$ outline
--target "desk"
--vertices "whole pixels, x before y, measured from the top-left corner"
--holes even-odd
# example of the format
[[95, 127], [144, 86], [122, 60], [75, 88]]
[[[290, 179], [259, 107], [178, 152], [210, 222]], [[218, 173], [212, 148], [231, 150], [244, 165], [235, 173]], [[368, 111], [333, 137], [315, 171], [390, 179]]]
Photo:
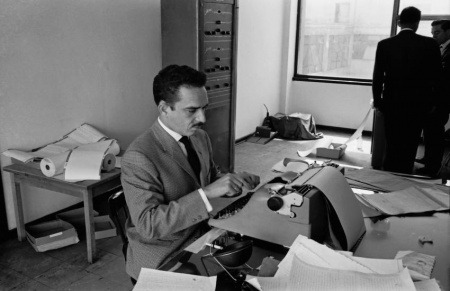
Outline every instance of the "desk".
[[[431, 255], [436, 257], [436, 262], [431, 277], [436, 279], [442, 290], [450, 290], [450, 217], [449, 213], [434, 213], [433, 215], [427, 216], [388, 217], [389, 227], [386, 231], [379, 231], [379, 226], [369, 218], [364, 218], [367, 231], [354, 254], [355, 256], [371, 258], [393, 259], [398, 251], [405, 251], [409, 250]], [[256, 240], [253, 249], [253, 253], [248, 263], [251, 267], [256, 267], [260, 265], [264, 257], [271, 256], [281, 261], [288, 249], [282, 250], [281, 246], [263, 242]], [[189, 262], [195, 264], [202, 275], [205, 277], [206, 273], [200, 259], [204, 255], [208, 253], [208, 246], [206, 249], [197, 254], [191, 255]], [[210, 261], [207, 265], [210, 275], [216, 275], [223, 270], [217, 265]], [[427, 236], [433, 239], [433, 243], [421, 245], [418, 241], [419, 236]], [[216, 290], [222, 290], [223, 286], [216, 285]], [[163, 267], [162, 270], [168, 270]]]
[[[365, 218], [366, 233], [355, 252], [355, 256], [372, 258], [393, 259], [398, 251], [414, 251], [437, 257], [436, 261], [431, 277], [437, 279], [442, 290], [450, 290], [450, 214], [446, 212], [444, 213], [435, 213], [429, 216], [421, 216], [389, 217], [382, 221], [375, 223], [370, 218]], [[419, 236], [426, 236], [432, 239], [433, 243], [420, 244], [418, 240]], [[389, 228], [385, 231], [380, 231], [379, 225], [387, 222]]]
[[86, 231], [87, 250], [88, 262], [92, 263], [95, 258], [96, 253], [96, 249], [93, 208], [93, 198], [121, 186], [120, 175], [121, 171], [118, 169], [105, 173], [101, 173], [101, 180], [87, 180], [74, 183], [68, 182], [45, 176], [41, 171], [24, 165], [17, 164], [13, 164], [3, 168], [4, 171], [9, 172], [13, 175], [13, 181], [15, 186], [13, 190], [13, 200], [15, 211], [18, 239], [20, 242], [26, 238], [21, 191], [22, 185], [27, 185], [45, 189], [81, 198], [84, 203], [84, 208]]

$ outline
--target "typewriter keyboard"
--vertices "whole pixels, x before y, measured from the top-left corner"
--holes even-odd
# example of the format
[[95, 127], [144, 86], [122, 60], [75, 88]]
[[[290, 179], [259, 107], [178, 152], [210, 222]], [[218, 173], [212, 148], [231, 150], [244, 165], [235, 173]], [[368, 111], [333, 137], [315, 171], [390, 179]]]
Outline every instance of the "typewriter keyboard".
[[246, 195], [236, 200], [232, 203], [217, 213], [213, 218], [219, 220], [228, 218], [234, 215], [240, 211], [247, 203], [250, 199], [254, 192], [248, 192]]

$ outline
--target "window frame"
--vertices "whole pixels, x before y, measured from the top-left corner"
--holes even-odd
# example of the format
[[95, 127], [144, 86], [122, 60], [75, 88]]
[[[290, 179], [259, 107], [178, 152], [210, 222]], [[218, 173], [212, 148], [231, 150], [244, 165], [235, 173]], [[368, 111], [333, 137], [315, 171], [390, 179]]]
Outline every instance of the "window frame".
[[[372, 84], [372, 79], [353, 78], [324, 76], [301, 74], [297, 74], [298, 68], [299, 47], [300, 41], [300, 33], [301, 25], [300, 19], [302, 3], [305, 0], [298, 0], [297, 10], [296, 31], [295, 49], [294, 68], [294, 72], [293, 81], [319, 82], [330, 83], [371, 86]], [[396, 35], [398, 27], [397, 24], [397, 19], [399, 14], [400, 2], [402, 0], [394, 0], [393, 5], [393, 11], [392, 15], [390, 37]], [[430, 21], [442, 19], [450, 19], [450, 15], [442, 14], [421, 14], [421, 21]]]

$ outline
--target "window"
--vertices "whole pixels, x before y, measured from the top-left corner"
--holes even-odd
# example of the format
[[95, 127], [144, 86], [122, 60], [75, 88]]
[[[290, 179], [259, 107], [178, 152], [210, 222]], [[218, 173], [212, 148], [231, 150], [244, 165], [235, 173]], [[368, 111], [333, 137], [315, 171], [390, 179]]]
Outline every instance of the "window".
[[431, 37], [431, 22], [436, 19], [450, 19], [450, 0], [385, 0], [381, 1], [373, 0], [299, 0], [296, 55], [295, 62], [295, 73], [294, 80], [320, 81], [370, 85], [371, 81], [377, 44], [381, 40], [391, 36], [392, 31], [397, 32], [396, 19], [399, 11], [408, 6], [414, 6], [422, 11], [422, 20], [417, 33]]

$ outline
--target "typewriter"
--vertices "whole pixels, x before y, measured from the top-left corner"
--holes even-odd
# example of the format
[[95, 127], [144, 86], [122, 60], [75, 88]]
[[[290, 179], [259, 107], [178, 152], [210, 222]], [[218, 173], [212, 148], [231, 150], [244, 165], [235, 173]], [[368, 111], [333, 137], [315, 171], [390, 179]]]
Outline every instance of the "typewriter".
[[[274, 181], [281, 185], [279, 176], [254, 192], [250, 192], [236, 200], [215, 214], [209, 221], [209, 225], [258, 239], [285, 246], [290, 246], [299, 234], [306, 236], [320, 243], [324, 243], [329, 237], [329, 218], [331, 217], [335, 220], [340, 220], [335, 211], [330, 211], [330, 204], [324, 194], [316, 188], [303, 182], [307, 180], [308, 173], [317, 174], [321, 169], [312, 169], [300, 179], [294, 183], [279, 187], [275, 194], [272, 186]], [[361, 219], [356, 230], [358, 239], [361, 235], [361, 226], [365, 229], [361, 214]], [[357, 242], [351, 242], [349, 246], [342, 249], [349, 249]], [[349, 199], [357, 199], [352, 195]], [[341, 227], [338, 231], [344, 231]]]

